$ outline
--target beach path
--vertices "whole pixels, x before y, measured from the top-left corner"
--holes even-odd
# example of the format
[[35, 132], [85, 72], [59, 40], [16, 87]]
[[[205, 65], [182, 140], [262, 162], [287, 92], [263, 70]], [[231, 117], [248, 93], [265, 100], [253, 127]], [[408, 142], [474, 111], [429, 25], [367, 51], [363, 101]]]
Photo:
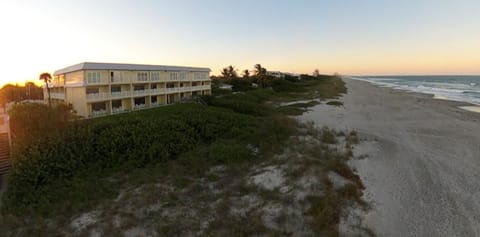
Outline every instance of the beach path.
[[322, 104], [315, 107], [300, 118], [305, 121], [315, 121], [318, 125], [343, 130], [356, 130], [364, 138], [356, 153], [368, 153], [368, 158], [352, 160], [351, 164], [356, 168], [366, 187], [365, 200], [372, 202], [372, 210], [365, 215], [364, 222], [379, 236], [480, 236], [480, 114], [463, 110], [457, 107], [458, 103], [433, 99], [429, 96], [374, 86], [366, 82], [346, 79], [348, 92], [341, 100], [345, 107], [335, 107]]

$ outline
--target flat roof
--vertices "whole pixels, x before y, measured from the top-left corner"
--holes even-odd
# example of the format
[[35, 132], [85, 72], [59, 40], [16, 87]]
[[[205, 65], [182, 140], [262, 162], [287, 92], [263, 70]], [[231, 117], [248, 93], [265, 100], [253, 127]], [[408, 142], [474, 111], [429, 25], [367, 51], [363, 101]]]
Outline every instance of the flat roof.
[[81, 63], [77, 64], [55, 71], [53, 75], [56, 75], [83, 70], [115, 70], [148, 71], [186, 71], [207, 72], [211, 72], [210, 68], [192, 67], [174, 66], [154, 65], [132, 64], [108, 63], [86, 62]]

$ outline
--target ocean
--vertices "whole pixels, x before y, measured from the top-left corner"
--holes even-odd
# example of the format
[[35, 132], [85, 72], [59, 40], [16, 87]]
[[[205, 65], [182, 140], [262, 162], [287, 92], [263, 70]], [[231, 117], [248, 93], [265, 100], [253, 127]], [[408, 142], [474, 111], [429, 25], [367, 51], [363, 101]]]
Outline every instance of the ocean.
[[430, 94], [436, 98], [471, 103], [476, 105], [480, 105], [480, 76], [364, 76], [360, 77], [350, 77], [353, 79], [367, 81], [379, 86], [421, 93]]

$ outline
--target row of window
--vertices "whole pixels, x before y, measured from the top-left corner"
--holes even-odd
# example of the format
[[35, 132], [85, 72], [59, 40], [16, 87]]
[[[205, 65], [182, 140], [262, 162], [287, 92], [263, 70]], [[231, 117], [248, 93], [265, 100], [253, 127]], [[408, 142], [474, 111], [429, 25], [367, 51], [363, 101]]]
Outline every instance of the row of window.
[[[87, 72], [87, 79], [88, 83], [101, 83], [101, 72]], [[169, 72], [169, 80], [187, 80], [187, 72]], [[112, 82], [118, 81], [122, 81], [124, 76], [122, 72], [111, 72], [110, 75]], [[149, 72], [137, 72], [136, 77], [138, 81], [149, 81]], [[193, 75], [194, 80], [201, 80], [208, 79], [208, 73], [200, 72], [194, 72]], [[151, 72], [150, 75], [152, 81], [160, 81], [160, 72]]]
[[100, 83], [100, 78], [101, 80], [100, 73], [101, 72], [88, 72], [87, 75], [87, 79], [88, 83]]

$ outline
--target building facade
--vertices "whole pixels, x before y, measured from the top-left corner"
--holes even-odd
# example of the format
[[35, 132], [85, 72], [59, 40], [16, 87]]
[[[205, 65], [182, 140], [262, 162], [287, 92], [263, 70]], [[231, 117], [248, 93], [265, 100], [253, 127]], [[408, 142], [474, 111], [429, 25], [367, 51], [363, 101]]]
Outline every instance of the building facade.
[[[211, 81], [209, 75], [211, 69], [207, 68], [129, 64], [95, 63], [85, 62], [55, 71], [50, 88], [51, 103], [64, 103], [71, 104], [78, 115], [88, 118], [108, 115], [150, 108], [173, 103], [198, 95], [211, 95]], [[44, 90], [44, 98], [48, 99], [47, 91]]]

